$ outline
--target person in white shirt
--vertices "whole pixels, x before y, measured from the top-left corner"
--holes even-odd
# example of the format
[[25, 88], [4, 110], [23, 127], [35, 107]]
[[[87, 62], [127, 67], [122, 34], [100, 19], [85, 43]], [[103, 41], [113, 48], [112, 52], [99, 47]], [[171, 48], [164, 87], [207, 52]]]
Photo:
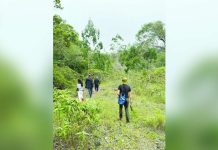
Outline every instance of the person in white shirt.
[[77, 87], [78, 99], [82, 102], [84, 100], [83, 95], [84, 88], [83, 87], [83, 83], [79, 78], [78, 80]]

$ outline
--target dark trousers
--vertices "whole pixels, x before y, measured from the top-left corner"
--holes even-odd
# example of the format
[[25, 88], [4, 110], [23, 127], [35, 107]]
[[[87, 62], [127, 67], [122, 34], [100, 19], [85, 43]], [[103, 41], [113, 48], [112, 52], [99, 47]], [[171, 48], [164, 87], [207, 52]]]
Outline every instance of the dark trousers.
[[88, 88], [88, 91], [91, 99], [92, 96], [92, 88]]
[[95, 91], [98, 91], [99, 89], [99, 85], [95, 85]]
[[129, 122], [129, 116], [128, 107], [129, 103], [127, 100], [124, 104], [124, 105], [120, 105], [119, 106], [119, 117], [121, 121], [123, 115], [122, 111], [123, 107], [124, 106], [125, 110], [126, 120], [126, 122]]

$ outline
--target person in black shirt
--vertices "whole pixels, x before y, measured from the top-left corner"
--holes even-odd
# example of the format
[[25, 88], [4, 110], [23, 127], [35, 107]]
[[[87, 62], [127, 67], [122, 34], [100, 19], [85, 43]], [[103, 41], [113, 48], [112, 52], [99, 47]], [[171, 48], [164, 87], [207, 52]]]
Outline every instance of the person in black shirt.
[[[124, 92], [126, 99], [126, 100], [124, 104], [125, 110], [126, 120], [127, 124], [129, 121], [129, 115], [128, 108], [131, 96], [131, 90], [130, 86], [126, 84], [127, 80], [127, 78], [123, 78], [122, 80], [123, 84], [119, 85], [117, 95], [120, 96], [122, 92], [123, 94]], [[122, 113], [123, 105], [119, 105], [119, 119], [122, 120]]]
[[97, 76], [94, 81], [95, 89], [96, 93], [97, 91], [98, 93], [99, 87], [100, 82]]
[[87, 88], [91, 99], [92, 96], [93, 86], [93, 81], [91, 77], [91, 74], [89, 74], [88, 78], [86, 80], [85, 84], [85, 88]]

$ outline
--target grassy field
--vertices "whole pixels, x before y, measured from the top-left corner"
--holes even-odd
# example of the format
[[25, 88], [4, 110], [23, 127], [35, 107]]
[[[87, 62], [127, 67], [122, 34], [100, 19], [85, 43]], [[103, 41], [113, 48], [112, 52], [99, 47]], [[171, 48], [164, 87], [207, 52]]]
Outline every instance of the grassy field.
[[[88, 149], [111, 150], [126, 150], [124, 149], [133, 150], [148, 150], [165, 149], [165, 88], [165, 81], [164, 76], [165, 72], [165, 68], [157, 68], [157, 69], [144, 72], [130, 72], [126, 75], [121, 72], [111, 74], [101, 82], [99, 93], [95, 91], [92, 98], [86, 98], [84, 103], [79, 102], [75, 96], [75, 92], [70, 90], [69, 95], [62, 93], [63, 91], [59, 91], [60, 93], [54, 95], [55, 99], [54, 106], [54, 128], [56, 143], [55, 141], [56, 149]], [[126, 123], [124, 109], [123, 112], [123, 117], [122, 121], [119, 121], [119, 114], [118, 116], [119, 107], [115, 90], [121, 83], [121, 79], [123, 75], [128, 77], [128, 83], [132, 89], [132, 112], [129, 108], [130, 118], [130, 123]], [[88, 95], [86, 91], [84, 95]]]
[[[164, 129], [164, 123], [165, 117], [164, 115], [165, 107], [164, 103], [158, 103], [154, 100], [149, 96], [146, 96], [144, 92], [140, 95], [136, 95], [136, 89], [133, 88], [132, 91], [133, 111], [129, 110], [130, 114], [130, 123], [127, 124], [124, 116], [122, 121], [119, 121], [118, 110], [119, 112], [117, 101], [117, 97], [114, 90], [122, 82], [117, 79], [113, 79], [104, 83], [100, 87], [100, 91], [94, 94], [93, 98], [87, 100], [92, 101], [96, 101], [101, 109], [100, 114], [100, 122], [94, 133], [99, 139], [99, 144], [98, 149], [106, 149], [110, 150], [115, 149], [143, 149], [147, 150], [164, 149], [164, 142], [165, 138]], [[130, 85], [131, 83], [131, 77], [130, 80]]]

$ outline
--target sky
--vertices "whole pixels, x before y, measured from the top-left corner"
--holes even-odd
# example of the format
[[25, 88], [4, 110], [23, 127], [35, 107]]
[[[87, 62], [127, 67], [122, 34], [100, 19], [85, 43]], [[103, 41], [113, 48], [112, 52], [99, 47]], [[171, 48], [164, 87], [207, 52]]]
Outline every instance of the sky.
[[52, 23], [53, 7], [53, 2], [49, 0], [24, 0], [20, 1], [14, 0], [8, 0], [6, 1], [1, 1], [0, 10], [0, 57], [5, 59], [9, 61], [20, 73], [27, 81], [32, 83], [37, 87], [47, 83], [45, 80], [49, 78], [47, 77], [52, 75], [52, 53], [53, 49], [52, 44], [53, 40], [52, 33], [53, 32], [52, 28], [53, 22]]
[[116, 34], [120, 34], [124, 39], [126, 44], [135, 42], [135, 36], [137, 32], [143, 24], [154, 21], [160, 20], [164, 22], [165, 20], [165, 4], [164, 0], [62, 0], [62, 6], [65, 8], [62, 10], [54, 10], [54, 13], [58, 14], [65, 20], [75, 28], [75, 30], [81, 34], [82, 31], [85, 27], [89, 19], [93, 21], [95, 25], [100, 31], [100, 37], [103, 43], [106, 50], [108, 50], [112, 39]]

